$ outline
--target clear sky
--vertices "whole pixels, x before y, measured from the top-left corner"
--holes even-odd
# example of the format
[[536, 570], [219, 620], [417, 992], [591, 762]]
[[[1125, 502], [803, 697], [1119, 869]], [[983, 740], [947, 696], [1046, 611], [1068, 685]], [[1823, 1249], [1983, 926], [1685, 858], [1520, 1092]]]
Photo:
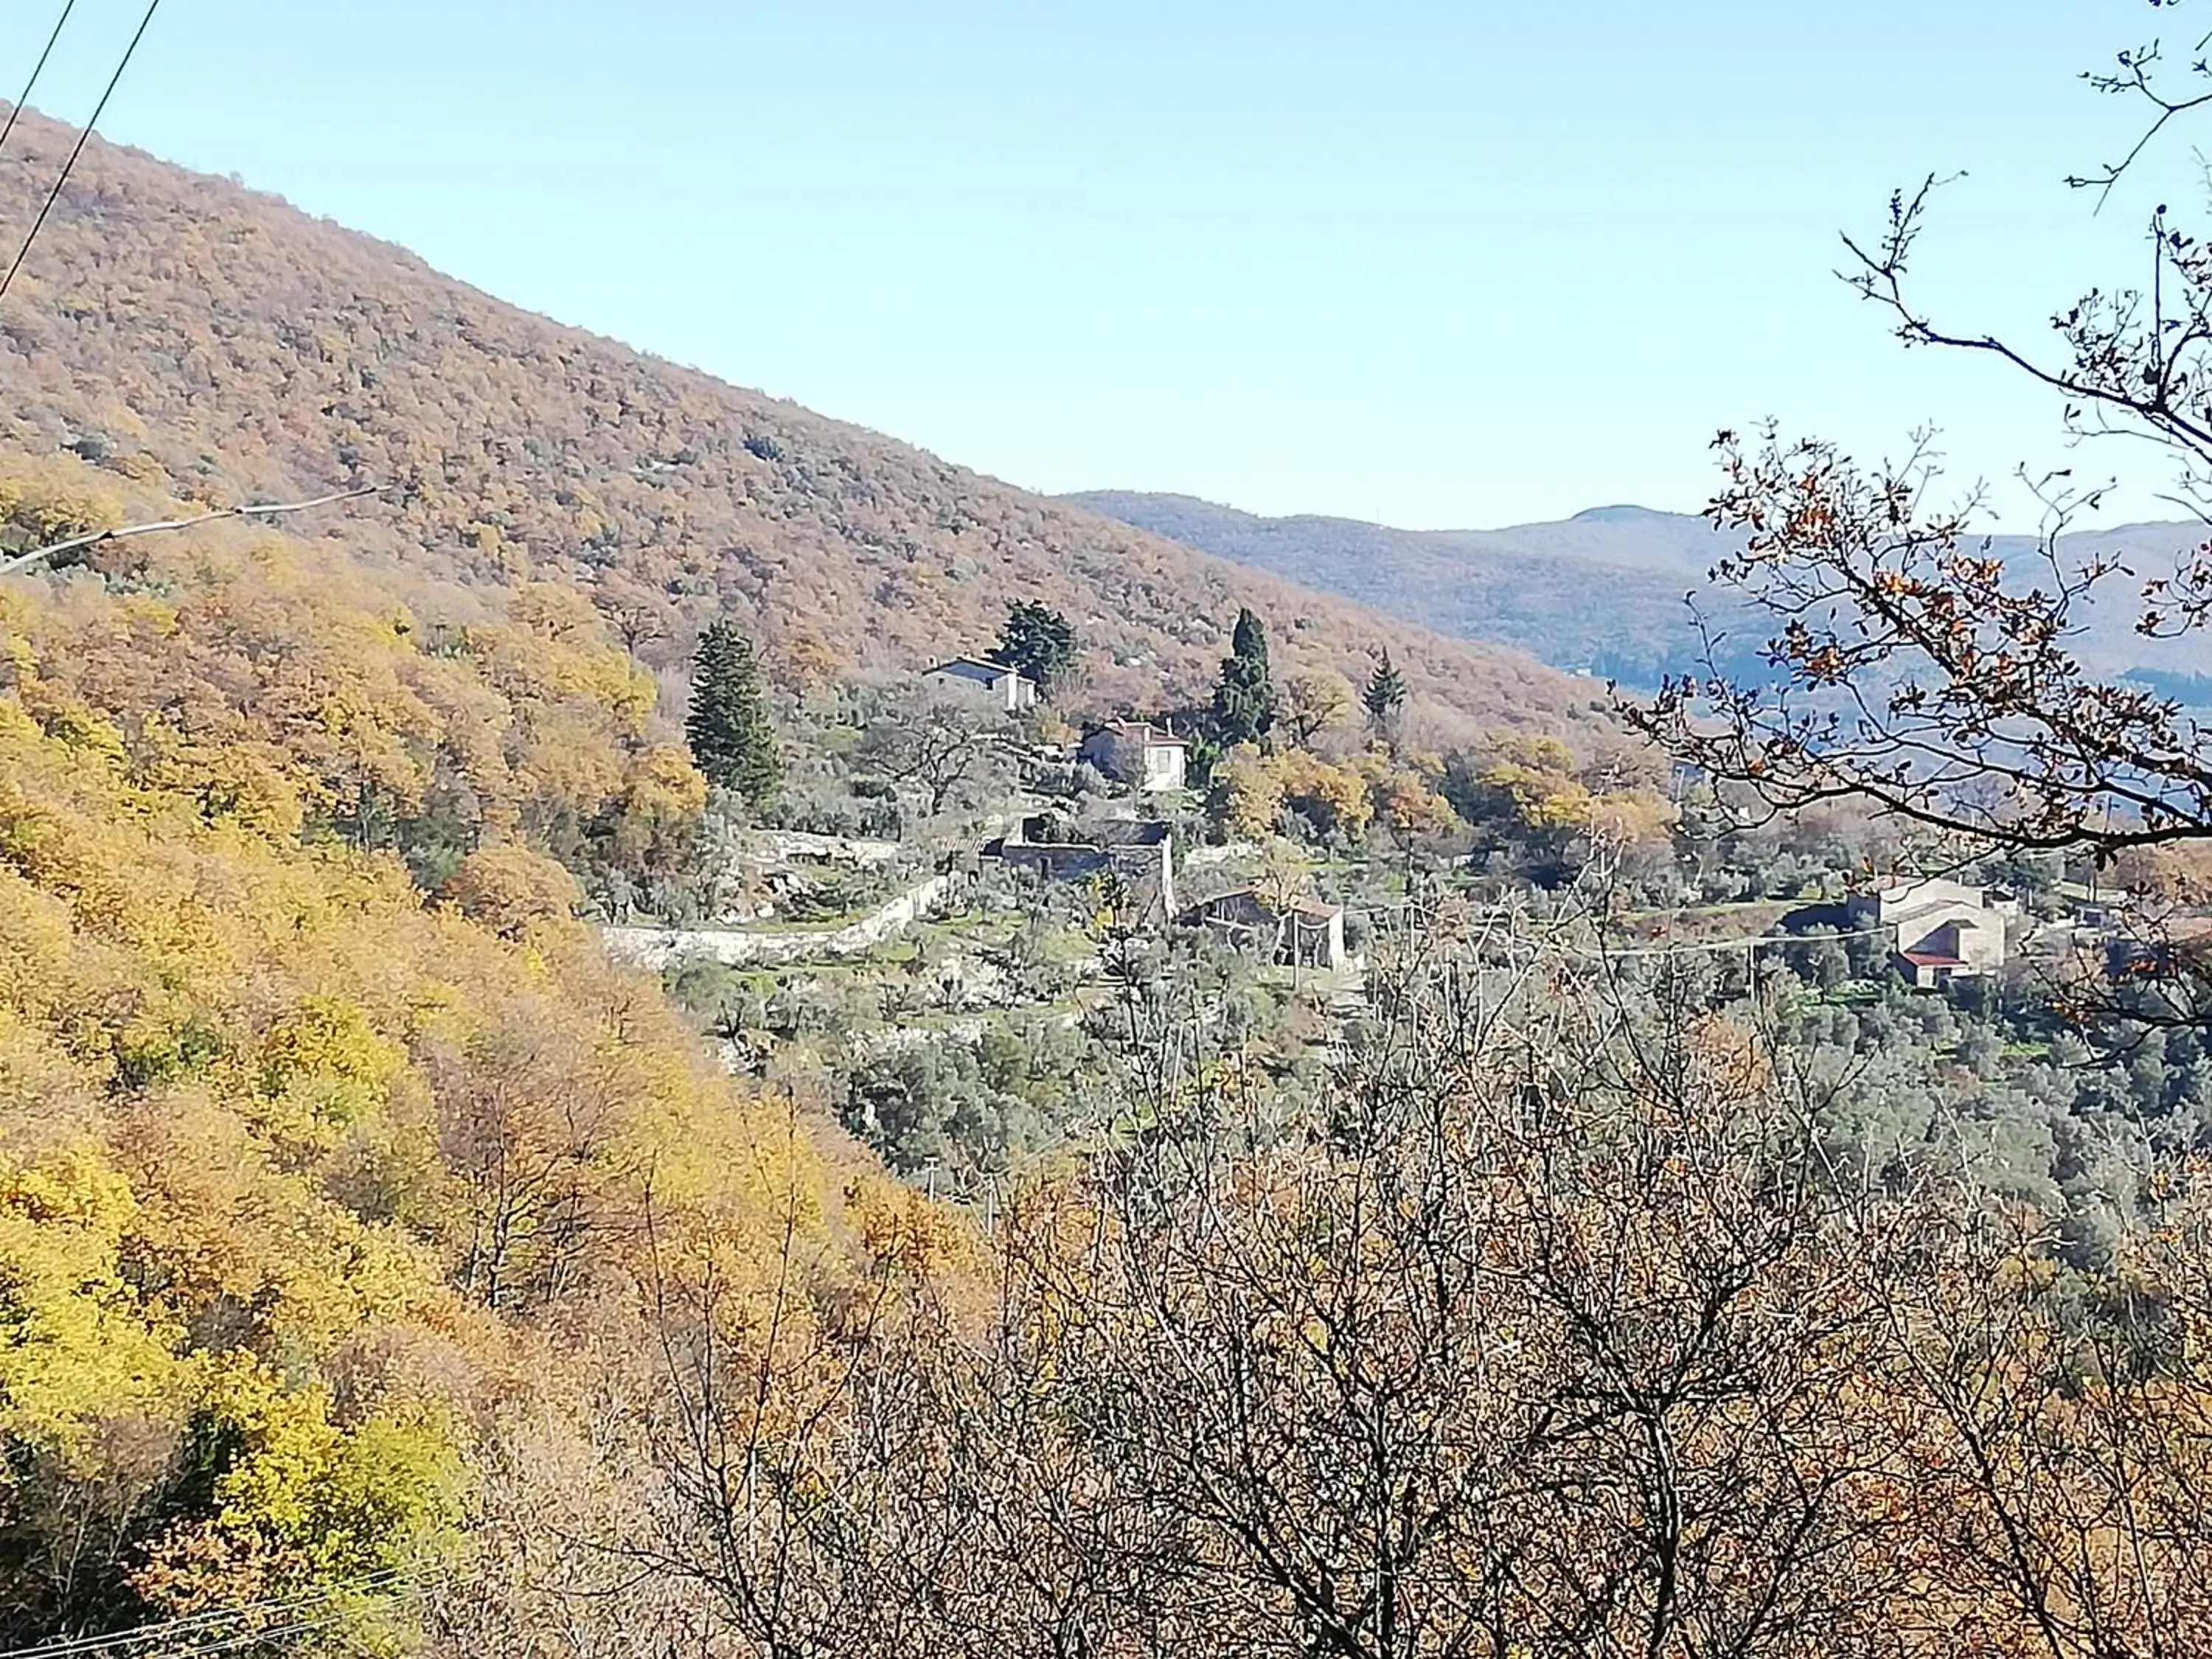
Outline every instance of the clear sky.
[[[2150, 191], [2190, 191], [2185, 149], [2096, 216], [2057, 180], [2124, 147], [2126, 113], [2072, 79], [2164, 16], [2136, 0], [167, 0], [102, 126], [106, 133], [412, 247], [439, 267], [526, 307], [897, 436], [1028, 487], [1176, 489], [1264, 512], [1322, 511], [1419, 526], [1498, 526], [1620, 501], [1691, 510], [1710, 492], [1712, 429], [1771, 415], [1876, 453], [1932, 420], [1961, 477], [2064, 462], [2049, 410], [1990, 364], [1899, 351], [1835, 280], [1838, 228], [1874, 227], [1893, 185], [1962, 168], [1926, 252], [1931, 292], [1959, 322], [2036, 330], [2071, 289], [2136, 267]], [[82, 121], [143, 0], [81, 0], [35, 105]], [[0, 97], [19, 88], [61, 0], [0, 4]], [[2139, 490], [2115, 516], [2170, 516]], [[2112, 470], [2122, 456], [2075, 455], [2082, 470]]]

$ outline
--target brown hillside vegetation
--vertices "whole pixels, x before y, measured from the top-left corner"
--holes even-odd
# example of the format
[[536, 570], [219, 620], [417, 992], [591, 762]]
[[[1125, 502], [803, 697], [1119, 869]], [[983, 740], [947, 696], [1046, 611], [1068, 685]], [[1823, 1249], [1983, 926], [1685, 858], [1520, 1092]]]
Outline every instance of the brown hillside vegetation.
[[[643, 1283], [705, 1273], [747, 1297], [777, 1283], [787, 1322], [866, 1280], [870, 1249], [915, 1203], [858, 1158], [825, 1151], [783, 1098], [746, 1091], [713, 1070], [652, 982], [611, 969], [571, 910], [574, 878], [533, 847], [587, 823], [606, 856], [637, 866], [705, 798], [697, 773], [646, 735], [653, 689], [573, 593], [534, 586], [479, 597], [469, 625], [441, 633], [410, 609], [465, 611], [470, 599], [415, 572], [362, 570], [335, 546], [226, 526], [104, 549], [99, 567], [9, 583], [0, 595], [0, 1645], [306, 1595], [414, 1570], [453, 1548], [471, 1481], [517, 1417], [617, 1381], [623, 1355], [645, 1352]], [[126, 504], [79, 461], [28, 476], [0, 469], [6, 523], [113, 520]], [[469, 846], [428, 896], [380, 825], [432, 812], [455, 817]], [[340, 1599], [318, 1613], [373, 1634], [377, 1607]]]
[[[1275, 618], [1287, 658], [1364, 675], [1370, 652], [1388, 642], [1419, 699], [1449, 725], [1558, 727], [1589, 716], [1585, 691], [1520, 655], [1446, 639], [983, 477], [912, 448], [519, 311], [441, 276], [404, 252], [301, 214], [273, 198], [94, 141], [0, 318], [0, 439], [34, 454], [59, 447], [184, 497], [227, 503], [370, 480], [409, 485], [404, 499], [350, 512], [343, 529], [349, 545], [467, 581], [556, 580], [586, 591], [647, 663], [665, 667], [707, 618], [725, 611], [787, 656], [822, 667], [880, 653], [900, 663], [988, 643], [1010, 599], [1039, 598], [1071, 614], [1091, 646], [1083, 702], [1146, 704], [1197, 690], [1212, 673], [1240, 602]], [[27, 222], [72, 135], [58, 124], [27, 118], [0, 166], [0, 221]]]
[[[903, 1261], [951, 1249], [939, 1218], [775, 1091], [720, 1076], [650, 981], [612, 969], [571, 913], [585, 870], [646, 878], [681, 854], [706, 795], [654, 683], [706, 618], [730, 610], [797, 667], [879, 650], [898, 661], [989, 639], [1010, 597], [1033, 593], [1071, 611], [1092, 641], [1089, 696], [1150, 700], [1207, 678], [1240, 598], [1273, 609], [1290, 655], [1345, 664], [1387, 639], [1446, 719], [1553, 723], [1572, 712], [1571, 687], [1531, 665], [1415, 636], [1161, 542], [1069, 514], [903, 448], [523, 315], [441, 279], [406, 256], [246, 193], [97, 144], [0, 317], [0, 548], [373, 477], [408, 488], [275, 530], [234, 523], [110, 544], [0, 586], [0, 1645], [307, 1598], [353, 1651], [390, 1638], [378, 1589], [467, 1559], [481, 1506], [502, 1492], [538, 1513], [594, 1422], [628, 1421], [657, 1385], [663, 1302], [705, 1297], [775, 1408], [805, 1397], [813, 1334], [865, 1323]], [[66, 134], [40, 122], [0, 166], [0, 215], [15, 221]]]

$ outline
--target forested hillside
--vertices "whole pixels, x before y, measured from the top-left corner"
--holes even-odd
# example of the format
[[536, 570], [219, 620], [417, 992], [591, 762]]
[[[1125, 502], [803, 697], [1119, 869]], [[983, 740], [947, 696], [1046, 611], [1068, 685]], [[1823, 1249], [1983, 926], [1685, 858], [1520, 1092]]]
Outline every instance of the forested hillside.
[[[402, 493], [349, 514], [348, 543], [372, 555], [471, 582], [553, 581], [587, 595], [647, 664], [672, 661], [708, 618], [727, 613], [802, 673], [830, 675], [875, 652], [902, 665], [988, 645], [1009, 599], [1037, 598], [1071, 615], [1089, 642], [1084, 694], [1103, 704], [1152, 702], [1164, 682], [1187, 693], [1204, 685], [1240, 601], [1297, 621], [1287, 653], [1358, 677], [1386, 643], [1419, 699], [1466, 726], [1553, 726], [1587, 711], [1587, 695], [1528, 659], [1451, 641], [989, 480], [907, 447], [514, 309], [438, 275], [415, 258], [240, 187], [94, 141], [0, 318], [0, 441], [32, 454], [64, 447], [117, 473], [212, 502], [313, 493], [362, 480], [397, 484]], [[63, 126], [27, 117], [0, 166], [0, 218], [27, 222], [72, 135]]]
[[[1069, 701], [1152, 706], [1202, 693], [1240, 601], [1285, 617], [1284, 657], [1362, 678], [1385, 645], [1437, 727], [1563, 726], [1589, 717], [1586, 695], [1532, 662], [1425, 634], [971, 475], [915, 451], [521, 313], [440, 277], [411, 258], [256, 195], [94, 143], [0, 315], [0, 553], [152, 519], [376, 483], [392, 489], [275, 529], [231, 523], [101, 545], [10, 579], [0, 598], [0, 1645], [216, 1612], [210, 1641], [304, 1617], [339, 1651], [420, 1625], [409, 1586], [526, 1571], [479, 1553], [490, 1513], [591, 1512], [596, 1471], [628, 1466], [667, 1376], [674, 1307], [695, 1309], [737, 1344], [765, 1411], [805, 1400], [809, 1332], [864, 1322], [896, 1262], [951, 1250], [949, 1226], [783, 1084], [726, 1078], [651, 980], [612, 969], [574, 910], [585, 888], [641, 890], [693, 860], [708, 787], [679, 739], [684, 663], [706, 621], [729, 617], [762, 642], [784, 688], [989, 644], [1013, 598], [1036, 597], [1072, 614], [1085, 644]], [[0, 163], [0, 218], [27, 218], [70, 133], [27, 118]]]
[[[337, 1589], [315, 1615], [370, 1634], [394, 1583], [452, 1558], [462, 1541], [466, 1464], [496, 1465], [516, 1422], [544, 1423], [613, 1381], [646, 1341], [641, 1284], [711, 1271], [741, 1296], [781, 1282], [787, 1320], [861, 1273], [866, 1237], [908, 1207], [895, 1188], [795, 1123], [790, 1103], [717, 1076], [650, 981], [612, 970], [571, 910], [577, 883], [558, 861], [647, 871], [695, 822], [706, 790], [686, 756], [653, 741], [653, 687], [573, 591], [538, 585], [474, 594], [410, 572], [365, 570], [337, 545], [226, 526], [105, 549], [95, 567], [13, 583], [0, 599], [0, 1643]], [[13, 543], [148, 509], [80, 461], [0, 468], [0, 536]]]
[[1708, 568], [1726, 545], [1702, 520], [1634, 508], [1600, 509], [1563, 523], [1503, 530], [1419, 532], [1325, 516], [1262, 517], [1184, 495], [1102, 489], [1067, 496], [1068, 502], [1261, 570], [1474, 639], [1520, 648], [1555, 666], [1618, 678], [1632, 685], [1652, 684], [1696, 646], [1686, 593], [1703, 585]]
[[[1745, 554], [1716, 580], [1796, 644], [1759, 665], [1832, 693], [1838, 662], [1931, 661], [1966, 724], [1932, 793], [1887, 765], [1877, 675], [1856, 727], [1805, 726], [1768, 679], [1692, 719], [1683, 688], [1613, 725], [1590, 684], [1425, 627], [1534, 640], [1603, 672], [1665, 663], [1716, 534], [1688, 518], [1615, 507], [1500, 538], [1428, 536], [1115, 496], [1212, 556], [500, 305], [384, 246], [245, 191], [95, 143], [0, 314], [0, 1641], [64, 1659], [1590, 1659], [2182, 1656], [2212, 1642], [2212, 762], [2180, 712], [2081, 679], [2069, 592], [2007, 597], [2002, 568], [1935, 535], [1890, 546], [1891, 514], [1823, 450], [1728, 458]], [[0, 220], [27, 211], [67, 131], [34, 120], [0, 161]], [[1993, 775], [2042, 791], [2031, 822], [1947, 817]], [[2212, 572], [2184, 594], [2171, 673], [2196, 687]], [[927, 659], [988, 648], [1024, 673], [919, 674]], [[1929, 738], [1909, 686], [1886, 705], [1905, 745]], [[1836, 610], [1863, 569], [1875, 627]]]

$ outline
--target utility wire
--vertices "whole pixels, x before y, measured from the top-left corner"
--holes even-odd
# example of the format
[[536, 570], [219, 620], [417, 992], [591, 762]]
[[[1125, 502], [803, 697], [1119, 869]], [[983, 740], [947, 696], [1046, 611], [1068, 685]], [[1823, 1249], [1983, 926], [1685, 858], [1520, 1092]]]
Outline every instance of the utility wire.
[[227, 1650], [228, 1647], [283, 1634], [307, 1625], [340, 1622], [353, 1616], [355, 1609], [331, 1605], [345, 1598], [362, 1597], [394, 1606], [420, 1599], [448, 1576], [441, 1573], [420, 1574], [405, 1568], [395, 1568], [305, 1591], [149, 1624], [103, 1636], [62, 1639], [6, 1652], [0, 1659], [81, 1659], [81, 1656], [115, 1654], [161, 1643], [167, 1651], [189, 1655]]
[[40, 231], [63, 191], [93, 131], [158, 9], [161, 0], [149, 0], [149, 6], [85, 127], [81, 130], [70, 154], [4, 277], [0, 277], [0, 300], [3, 300]]
[[24, 107], [29, 101], [51, 55], [73, 10], [76, 0], [65, 0], [61, 14], [20, 95], [11, 108], [4, 125], [0, 125], [0, 149], [3, 149]]
[[295, 514], [338, 502], [382, 494], [388, 486], [369, 485], [296, 502], [255, 504], [213, 510], [193, 516], [98, 531], [21, 553], [0, 561], [0, 578], [14, 574], [41, 561], [102, 544], [157, 532], [172, 532], [234, 518], [266, 519]]
[[[283, 1624], [212, 1634], [212, 1639], [189, 1638], [183, 1645], [162, 1649], [159, 1659], [198, 1659], [283, 1642], [321, 1632], [343, 1628], [356, 1617], [356, 1609], [341, 1607], [316, 1613], [309, 1612]], [[392, 1610], [426, 1600], [433, 1587], [428, 1581], [407, 1582], [383, 1594], [385, 1609]]]
[[[356, 1619], [357, 1610], [343, 1607], [308, 1613], [270, 1626], [255, 1625], [241, 1630], [210, 1632], [200, 1635], [188, 1635], [173, 1644], [164, 1627], [147, 1626], [148, 1638], [162, 1640], [157, 1659], [210, 1659], [210, 1656], [289, 1643], [310, 1634], [343, 1628]], [[384, 1606], [394, 1609], [423, 1599], [430, 1593], [427, 1586], [402, 1586], [388, 1594]]]
[[295, 1620], [305, 1612], [346, 1595], [369, 1595], [407, 1583], [404, 1573], [396, 1570], [363, 1578], [331, 1584], [314, 1589], [147, 1624], [101, 1636], [56, 1639], [0, 1655], [0, 1659], [77, 1659], [77, 1656], [143, 1648], [151, 1643], [210, 1639], [230, 1634], [230, 1628], [246, 1621], [257, 1621], [257, 1627]]

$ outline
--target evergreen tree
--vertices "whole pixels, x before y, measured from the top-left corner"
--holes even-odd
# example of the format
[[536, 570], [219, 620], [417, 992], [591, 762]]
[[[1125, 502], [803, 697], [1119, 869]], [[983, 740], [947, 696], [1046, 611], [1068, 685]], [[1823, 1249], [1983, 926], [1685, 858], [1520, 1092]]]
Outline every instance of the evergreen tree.
[[1362, 696], [1362, 703], [1370, 719], [1378, 728], [1387, 728], [1406, 701], [1407, 693], [1402, 676], [1396, 669], [1386, 647], [1381, 652], [1379, 662], [1370, 676]]
[[764, 807], [775, 799], [783, 781], [783, 761], [766, 704], [753, 646], [726, 620], [709, 627], [701, 639], [694, 658], [691, 707], [685, 728], [694, 758], [710, 784], [738, 793], [755, 809]]
[[1275, 721], [1277, 700], [1270, 668], [1265, 625], [1255, 611], [1240, 607], [1233, 634], [1231, 654], [1223, 662], [1213, 706], [1214, 726], [1224, 748], [1248, 742], [1264, 742], [1272, 732]]
[[1048, 693], [1073, 665], [1079, 647], [1078, 635], [1069, 618], [1040, 602], [1022, 600], [1013, 603], [1001, 630], [994, 660], [1021, 672], [1038, 686], [1041, 693]]

